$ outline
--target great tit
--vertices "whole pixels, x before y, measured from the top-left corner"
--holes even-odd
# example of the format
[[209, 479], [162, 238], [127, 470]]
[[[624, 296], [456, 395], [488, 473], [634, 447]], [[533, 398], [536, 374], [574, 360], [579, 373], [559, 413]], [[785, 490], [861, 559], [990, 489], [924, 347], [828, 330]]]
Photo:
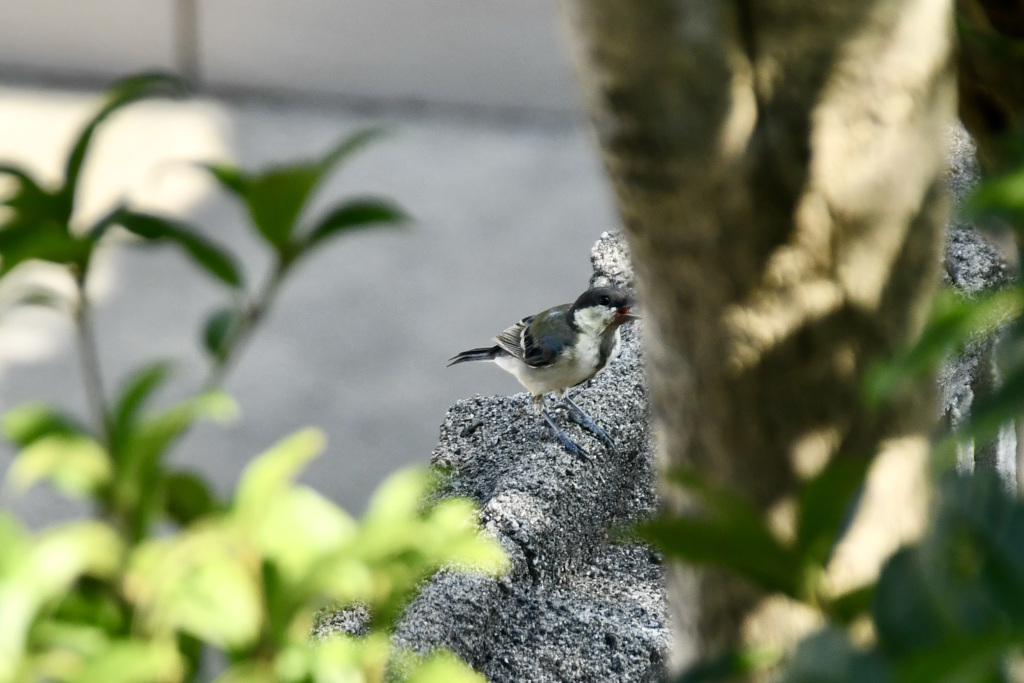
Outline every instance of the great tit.
[[567, 451], [580, 457], [588, 457], [584, 449], [570, 439], [557, 425], [547, 409], [545, 394], [553, 393], [566, 404], [577, 422], [600, 439], [610, 450], [615, 451], [615, 445], [603, 430], [567, 396], [567, 390], [591, 379], [619, 355], [621, 349], [620, 326], [637, 318], [631, 311], [635, 301], [627, 289], [616, 287], [595, 287], [581, 294], [574, 303], [552, 307], [538, 314], [524, 318], [494, 338], [495, 346], [466, 350], [450, 359], [449, 366], [468, 361], [492, 361], [511, 374], [531, 393], [533, 406], [546, 420]]

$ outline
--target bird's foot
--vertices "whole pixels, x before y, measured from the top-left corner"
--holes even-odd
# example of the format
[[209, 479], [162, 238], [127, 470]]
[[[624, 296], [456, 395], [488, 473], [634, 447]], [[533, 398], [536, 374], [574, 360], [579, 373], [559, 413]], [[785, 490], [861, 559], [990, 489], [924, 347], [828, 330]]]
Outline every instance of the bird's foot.
[[582, 459], [590, 461], [590, 457], [585, 450], [571, 439], [556, 423], [551, 415], [547, 410], [543, 410], [541, 413], [556, 438], [558, 438], [565, 450], [571, 454]]
[[591, 418], [573, 401], [567, 395], [563, 399], [564, 404], [568, 406], [570, 416], [575, 422], [588, 431], [601, 441], [614, 455], [618, 456], [619, 452], [615, 444], [605, 431]]

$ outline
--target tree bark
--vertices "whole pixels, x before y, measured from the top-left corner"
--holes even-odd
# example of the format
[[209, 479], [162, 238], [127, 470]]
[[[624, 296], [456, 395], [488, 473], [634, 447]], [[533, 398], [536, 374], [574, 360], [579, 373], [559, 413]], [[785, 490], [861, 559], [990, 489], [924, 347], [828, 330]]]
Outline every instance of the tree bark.
[[[666, 464], [690, 467], [744, 495], [781, 531], [793, 528], [793, 496], [800, 482], [833, 458], [882, 452], [871, 472], [857, 517], [829, 566], [831, 585], [838, 591], [871, 579], [884, 557], [921, 528], [926, 501], [923, 471], [932, 406], [926, 399], [910, 400], [880, 413], [864, 407], [859, 390], [866, 367], [907, 344], [922, 327], [937, 279], [946, 209], [943, 181], [945, 129], [953, 122], [956, 103], [951, 0], [730, 0], [561, 0], [572, 35], [584, 97], [631, 248], [644, 309], [646, 353], [658, 439]], [[815, 622], [812, 612], [759, 592], [725, 572], [707, 571], [696, 577], [679, 572], [669, 589], [677, 626], [676, 663], [753, 641], [790, 644]]]
[[994, 175], [1008, 170], [1020, 164], [1024, 155], [1019, 142], [1024, 135], [1024, 3], [1019, 0], [956, 0], [959, 44], [958, 56], [959, 106], [960, 117], [977, 145], [979, 162], [985, 175]]

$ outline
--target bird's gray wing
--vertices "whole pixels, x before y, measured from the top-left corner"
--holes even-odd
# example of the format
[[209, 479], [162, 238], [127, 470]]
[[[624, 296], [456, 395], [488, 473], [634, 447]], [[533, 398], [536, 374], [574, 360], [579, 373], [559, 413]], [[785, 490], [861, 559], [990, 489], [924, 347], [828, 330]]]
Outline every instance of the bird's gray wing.
[[523, 350], [522, 360], [527, 364], [534, 367], [545, 367], [555, 362], [563, 350], [564, 346], [572, 336], [567, 320], [566, 315], [569, 306], [565, 305], [549, 309], [536, 316], [521, 332], [521, 346]]
[[514, 357], [523, 360], [525, 353], [523, 343], [523, 333], [528, 327], [530, 323], [534, 320], [535, 316], [529, 316], [509, 327], [497, 336], [494, 340], [499, 347]]

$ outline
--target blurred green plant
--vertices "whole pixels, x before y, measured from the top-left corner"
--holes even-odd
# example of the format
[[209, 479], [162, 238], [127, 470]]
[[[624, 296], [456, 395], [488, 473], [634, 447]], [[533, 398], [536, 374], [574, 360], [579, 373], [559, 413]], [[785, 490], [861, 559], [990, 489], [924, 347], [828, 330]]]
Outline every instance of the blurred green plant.
[[[145, 97], [185, 95], [183, 84], [172, 76], [151, 73], [117, 83], [74, 143], [60, 187], [50, 189], [22, 168], [0, 165], [13, 188], [0, 204], [0, 280], [24, 261], [49, 261], [63, 268], [75, 284], [72, 301], [51, 290], [30, 287], [15, 303], [63, 308], [73, 313], [91, 418], [83, 421], [52, 405], [31, 402], [4, 415], [3, 433], [20, 449], [7, 474], [7, 486], [23, 491], [41, 482], [94, 505], [95, 517], [31, 534], [5, 511], [0, 521], [0, 682], [167, 683], [197, 680], [204, 653], [216, 647], [230, 663], [218, 682], [382, 681], [396, 657], [404, 677], [416, 681], [469, 681], [481, 678], [453, 656], [440, 652], [427, 658], [392, 652], [388, 628], [418, 584], [439, 568], [453, 563], [492, 573], [502, 571], [507, 560], [495, 540], [478, 532], [474, 507], [463, 499], [424, 504], [432, 485], [428, 472], [408, 470], [394, 475], [378, 490], [363, 520], [354, 519], [314, 490], [294, 483], [298, 473], [324, 446], [322, 433], [311, 429], [292, 435], [249, 463], [231, 500], [220, 500], [200, 474], [168, 465], [168, 453], [198, 420], [229, 421], [237, 411], [234, 402], [217, 387], [297, 262], [334, 237], [358, 228], [401, 223], [407, 216], [390, 200], [367, 197], [346, 200], [304, 223], [308, 202], [325, 177], [351, 154], [380, 135], [380, 130], [361, 131], [345, 139], [324, 157], [251, 174], [227, 164], [203, 166], [225, 189], [244, 202], [256, 233], [271, 251], [273, 265], [263, 285], [251, 292], [237, 257], [182, 220], [140, 212], [121, 202], [89, 226], [78, 226], [74, 210], [82, 168], [96, 129], [114, 112]], [[201, 390], [168, 408], [153, 410], [148, 405], [171, 373], [168, 363], [154, 363], [131, 373], [113, 399], [108, 401], [99, 365], [87, 286], [92, 255], [115, 225], [146, 241], [176, 244], [205, 273], [226, 287], [232, 302], [207, 320], [201, 335], [210, 358], [210, 375]], [[371, 615], [366, 635], [310, 640], [311, 627], [318, 609], [362, 605]]]
[[[936, 491], [928, 528], [920, 542], [902, 549], [887, 560], [876, 582], [841, 595], [830, 594], [824, 579], [831, 552], [841, 538], [873, 459], [845, 454], [803, 483], [797, 499], [797, 523], [794, 538], [783, 538], [769, 526], [763, 515], [739, 495], [715, 486], [692, 472], [672, 472], [668, 478], [686, 491], [696, 511], [683, 515], [666, 514], [640, 527], [641, 535], [657, 544], [668, 557], [729, 570], [765, 592], [785, 595], [818, 611], [827, 626], [801, 642], [793, 655], [762, 647], [727, 653], [700, 663], [679, 677], [679, 682], [717, 681], [763, 675], [773, 670], [784, 683], [858, 682], [869, 683], [1009, 683], [1024, 677], [1024, 502], [991, 470], [961, 476], [951, 471], [957, 448], [994, 439], [1002, 425], [1024, 418], [1024, 282], [1018, 273], [1011, 285], [969, 297], [949, 291], [940, 293], [926, 329], [910, 349], [868, 372], [864, 386], [864, 399], [881, 411], [930, 379], [942, 362], [998, 334], [996, 363], [1002, 380], [989, 394], [976, 397], [969, 416], [954, 432], [938, 436], [933, 451]], [[1020, 263], [1024, 263], [1024, 172], [1024, 168], [979, 184], [962, 209], [975, 224], [1013, 234]], [[865, 641], [865, 623], [872, 635]]]

